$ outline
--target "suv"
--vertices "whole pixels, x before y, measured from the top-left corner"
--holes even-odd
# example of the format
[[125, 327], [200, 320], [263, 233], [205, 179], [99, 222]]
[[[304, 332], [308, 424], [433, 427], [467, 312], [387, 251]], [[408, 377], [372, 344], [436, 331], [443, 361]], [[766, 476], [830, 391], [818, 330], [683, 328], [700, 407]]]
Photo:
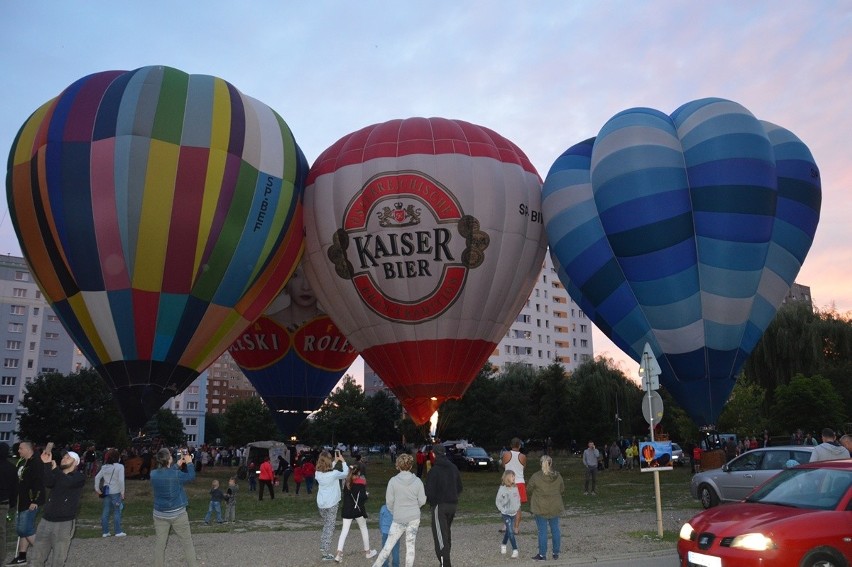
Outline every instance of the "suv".
[[814, 446], [779, 446], [761, 448], [750, 450], [731, 460], [720, 468], [697, 473], [692, 478], [690, 488], [692, 497], [699, 500], [705, 509], [715, 506], [722, 502], [740, 501], [744, 499], [752, 490], [780, 472], [789, 460], [794, 460], [799, 464], [809, 462]]
[[484, 448], [471, 445], [461, 446], [447, 447], [447, 458], [457, 466], [461, 470], [468, 470], [472, 471], [477, 470], [496, 470], [496, 463]]

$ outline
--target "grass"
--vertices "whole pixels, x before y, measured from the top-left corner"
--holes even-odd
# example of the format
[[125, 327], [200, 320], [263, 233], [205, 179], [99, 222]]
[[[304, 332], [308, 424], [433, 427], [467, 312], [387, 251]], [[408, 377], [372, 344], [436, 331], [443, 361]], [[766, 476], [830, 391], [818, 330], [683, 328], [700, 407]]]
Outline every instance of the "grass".
[[[611, 470], [598, 473], [596, 499], [582, 494], [584, 471], [579, 457], [558, 455], [553, 459], [566, 484], [565, 505], [572, 516], [598, 513], [602, 510], [612, 513], [623, 511], [655, 511], [653, 473]], [[202, 526], [192, 529], [214, 532], [317, 529], [320, 523], [314, 494], [308, 495], [303, 484], [300, 496], [293, 496], [294, 484], [291, 479], [289, 496], [276, 490], [276, 500], [269, 500], [267, 494], [262, 502], [257, 501], [257, 493], [249, 492], [247, 480], [240, 481], [235, 524]], [[463, 492], [456, 517], [457, 523], [494, 523], [497, 516], [494, 500], [500, 481], [500, 472], [462, 472]], [[152, 494], [148, 481], [129, 479], [126, 483], [126, 504], [122, 521], [124, 530], [131, 535], [153, 535]], [[684, 510], [687, 517], [700, 510], [700, 504], [691, 498], [689, 492], [690, 470], [684, 467], [671, 471], [659, 472], [663, 510]], [[206, 467], [186, 489], [190, 501], [189, 514], [193, 527], [201, 523], [208, 509], [210, 482], [217, 478], [224, 489], [230, 477], [236, 475], [237, 467]], [[384, 492], [388, 479], [396, 473], [388, 458], [371, 457], [367, 465], [368, 490], [372, 494], [367, 506], [372, 522], [377, 520], [379, 508], [384, 501]], [[101, 537], [100, 518], [102, 502], [93, 491], [93, 481], [88, 481], [78, 518], [76, 537]], [[525, 472], [528, 477], [539, 469], [536, 455], [531, 455]], [[657, 537], [656, 531], [630, 534], [634, 537]], [[666, 534], [663, 540], [675, 541], [677, 534]]]

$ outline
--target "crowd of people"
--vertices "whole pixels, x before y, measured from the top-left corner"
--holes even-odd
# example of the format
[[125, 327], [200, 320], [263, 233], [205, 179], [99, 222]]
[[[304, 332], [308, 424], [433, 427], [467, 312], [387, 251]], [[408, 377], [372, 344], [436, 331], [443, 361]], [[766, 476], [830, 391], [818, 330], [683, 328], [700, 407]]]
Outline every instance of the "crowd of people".
[[[275, 486], [289, 493], [288, 479], [293, 478], [297, 495], [303, 483], [307, 494], [314, 493], [322, 527], [319, 538], [320, 560], [341, 562], [352, 523], [358, 525], [364, 557], [373, 560], [372, 567], [400, 567], [400, 541], [405, 540], [405, 567], [413, 567], [422, 506], [428, 505], [435, 555], [441, 567], [452, 567], [452, 526], [463, 488], [458, 468], [446, 457], [446, 447], [438, 442], [412, 454], [405, 452], [393, 456], [397, 473], [388, 481], [378, 517], [382, 545], [372, 548], [367, 527], [369, 493], [366, 464], [356, 454], [350, 464], [340, 451], [303, 451], [294, 454], [290, 463], [284, 455], [263, 458], [261, 464], [247, 463], [249, 491], [274, 498]], [[64, 565], [74, 533], [82, 492], [88, 482], [103, 503], [101, 518], [102, 537], [125, 537], [122, 525], [126, 476], [122, 453], [112, 448], [90, 460], [88, 448], [82, 455], [73, 446], [55, 450], [51, 443], [40, 450], [26, 440], [17, 446], [18, 462], [12, 465], [8, 443], [0, 443], [0, 513], [14, 512], [18, 545], [9, 564]], [[527, 503], [536, 523], [538, 549], [532, 560], [543, 560], [559, 558], [561, 547], [560, 518], [564, 511], [565, 483], [547, 450], [538, 461], [538, 470], [526, 477], [527, 458], [519, 438], [514, 438], [499, 457], [503, 471], [494, 502], [501, 519], [499, 553], [519, 557], [517, 534], [521, 531], [522, 506]], [[154, 566], [165, 566], [167, 543], [172, 533], [178, 538], [187, 566], [198, 565], [187, 510], [189, 501], [184, 486], [196, 479], [201, 454], [195, 450], [162, 448], [155, 452], [149, 478], [153, 500], [152, 521], [156, 537], [153, 552]], [[624, 443], [614, 442], [599, 450], [591, 440], [580, 456], [585, 473], [583, 489], [585, 494], [596, 494], [596, 478], [607, 457], [612, 466], [630, 468], [634, 455], [638, 461], [638, 443], [634, 440]], [[204, 523], [235, 521], [239, 478], [231, 475], [223, 488], [217, 480], [211, 480], [210, 499]], [[837, 436], [830, 428], [822, 430], [820, 444], [805, 434], [790, 441], [814, 446], [812, 461], [850, 458], [852, 435]], [[342, 512], [341, 530], [335, 547], [333, 537], [340, 508]], [[5, 521], [0, 538], [4, 544], [2, 557], [5, 562]]]

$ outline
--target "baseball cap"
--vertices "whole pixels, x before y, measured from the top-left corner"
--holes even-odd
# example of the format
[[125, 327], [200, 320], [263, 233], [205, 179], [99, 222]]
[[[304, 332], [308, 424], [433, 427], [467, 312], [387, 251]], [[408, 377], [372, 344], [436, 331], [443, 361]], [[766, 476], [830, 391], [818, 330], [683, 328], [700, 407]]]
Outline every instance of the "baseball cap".
[[72, 451], [68, 451], [67, 454], [69, 456], [73, 459], [75, 460], [75, 464], [79, 466], [80, 461], [80, 457], [77, 452]]

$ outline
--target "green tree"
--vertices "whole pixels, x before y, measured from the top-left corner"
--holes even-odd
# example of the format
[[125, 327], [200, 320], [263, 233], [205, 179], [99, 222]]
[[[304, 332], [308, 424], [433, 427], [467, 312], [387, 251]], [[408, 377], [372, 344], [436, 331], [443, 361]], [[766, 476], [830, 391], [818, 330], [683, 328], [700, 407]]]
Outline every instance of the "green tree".
[[757, 436], [770, 425], [765, 409], [766, 390], [742, 375], [737, 381], [729, 398], [720, 416], [718, 426], [719, 431], [736, 433], [738, 437], [751, 436]]
[[253, 441], [262, 440], [278, 440], [280, 433], [269, 409], [259, 398], [253, 397], [235, 401], [229, 404], [227, 410], [222, 416], [221, 424], [224, 442], [228, 445], [243, 446]]
[[18, 435], [22, 438], [40, 442], [51, 440], [58, 446], [79, 441], [92, 441], [99, 447], [124, 447], [129, 444], [125, 424], [105, 383], [98, 373], [90, 368], [66, 376], [59, 373], [45, 373], [26, 385], [21, 404], [25, 412], [20, 418]]
[[774, 402], [770, 411], [772, 431], [790, 433], [798, 428], [808, 431], [817, 432], [826, 427], [839, 428], [846, 420], [845, 407], [841, 398], [830, 381], [819, 375], [808, 377], [798, 374], [787, 384], [776, 387]]
[[205, 422], [204, 439], [209, 443], [215, 442], [216, 439], [224, 439], [224, 414], [214, 414], [207, 412], [205, 415]]
[[399, 429], [399, 424], [402, 414], [400, 405], [396, 399], [385, 391], [381, 390], [366, 398], [367, 412], [371, 422], [369, 429], [372, 431], [371, 440], [379, 442], [400, 442]]
[[367, 400], [362, 388], [356, 383], [351, 375], [346, 375], [342, 384], [330, 394], [321, 408], [316, 412], [311, 426], [312, 432], [312, 437], [323, 444], [328, 443], [335, 445], [340, 442], [347, 444], [357, 444], [368, 443], [372, 434], [370, 418], [368, 414]]
[[169, 409], [160, 408], [149, 420], [145, 425], [143, 429], [148, 436], [155, 437], [159, 437], [166, 445], [172, 446], [182, 445], [186, 439], [183, 421]]
[[529, 405], [537, 409], [533, 414], [536, 418], [533, 425], [534, 437], [541, 441], [549, 437], [558, 446], [566, 446], [570, 443], [571, 435], [571, 423], [565, 417], [570, 411], [570, 405], [568, 385], [568, 378], [561, 364], [554, 363], [537, 373], [529, 395]]

